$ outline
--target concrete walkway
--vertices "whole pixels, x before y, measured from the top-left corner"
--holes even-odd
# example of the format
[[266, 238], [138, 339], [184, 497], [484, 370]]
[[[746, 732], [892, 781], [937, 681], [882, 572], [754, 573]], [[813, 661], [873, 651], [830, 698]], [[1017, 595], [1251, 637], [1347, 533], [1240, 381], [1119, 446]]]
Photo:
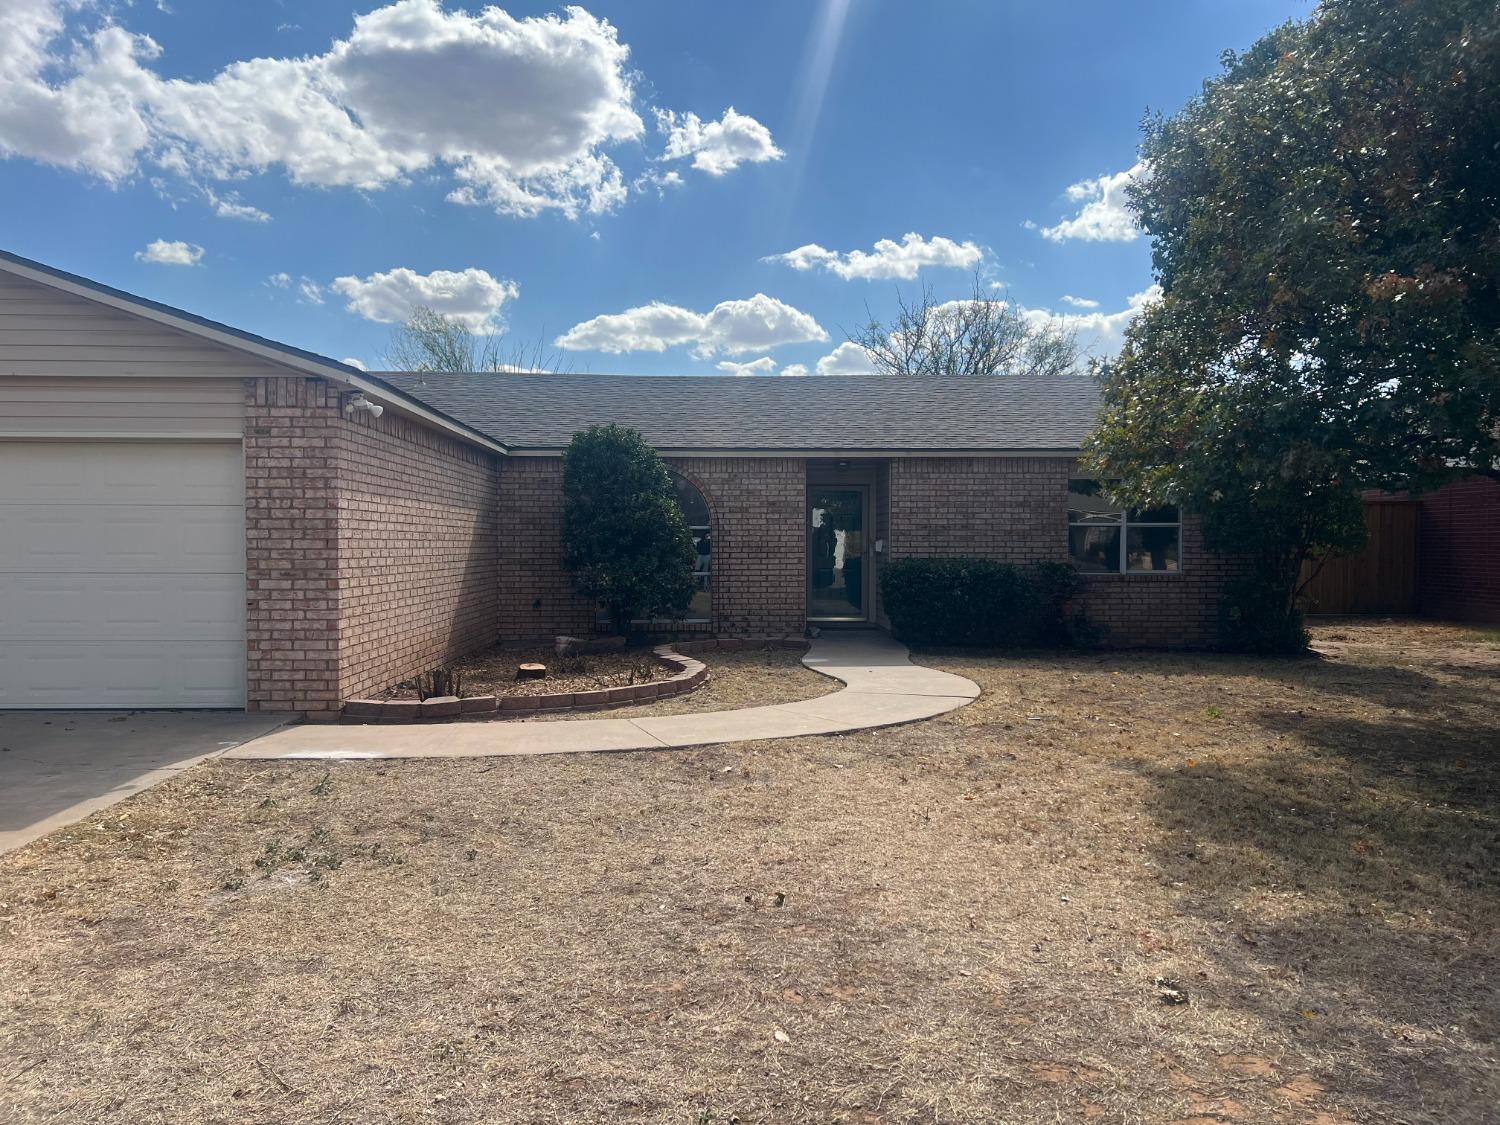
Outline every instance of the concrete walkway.
[[848, 685], [839, 692], [804, 701], [729, 711], [640, 718], [400, 725], [303, 725], [283, 729], [226, 752], [225, 757], [253, 759], [344, 759], [500, 756], [661, 749], [854, 731], [909, 722], [939, 715], [974, 701], [981, 691], [967, 678], [911, 664], [907, 649], [880, 632], [829, 632], [813, 642], [802, 663]]
[[0, 853], [9, 851], [133, 795], [219, 752], [283, 726], [291, 717], [272, 714], [217, 711], [5, 711], [0, 713]]

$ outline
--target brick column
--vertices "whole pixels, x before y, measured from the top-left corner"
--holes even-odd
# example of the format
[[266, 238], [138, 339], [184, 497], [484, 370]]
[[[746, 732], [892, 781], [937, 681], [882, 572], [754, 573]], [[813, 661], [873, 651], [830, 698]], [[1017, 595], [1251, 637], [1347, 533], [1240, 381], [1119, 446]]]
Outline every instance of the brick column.
[[246, 418], [244, 448], [246, 483], [246, 597], [248, 710], [305, 712], [310, 719], [334, 719], [340, 706], [338, 652], [339, 602], [337, 525], [339, 396], [336, 390], [319, 379], [288, 377], [246, 380]]

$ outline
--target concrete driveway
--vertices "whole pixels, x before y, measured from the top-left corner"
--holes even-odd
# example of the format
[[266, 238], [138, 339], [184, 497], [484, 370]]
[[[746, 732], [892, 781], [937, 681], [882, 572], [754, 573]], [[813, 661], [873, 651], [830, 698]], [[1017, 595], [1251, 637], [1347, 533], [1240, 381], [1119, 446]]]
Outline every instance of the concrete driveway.
[[287, 716], [224, 711], [0, 711], [0, 853], [12, 850], [142, 790], [203, 759], [260, 736], [286, 723]]

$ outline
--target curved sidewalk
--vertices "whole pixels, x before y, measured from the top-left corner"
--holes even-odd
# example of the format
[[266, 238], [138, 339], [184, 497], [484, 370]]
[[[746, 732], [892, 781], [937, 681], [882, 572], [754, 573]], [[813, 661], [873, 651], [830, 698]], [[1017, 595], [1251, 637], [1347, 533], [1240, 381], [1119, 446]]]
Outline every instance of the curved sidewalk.
[[881, 632], [834, 632], [815, 640], [802, 660], [805, 666], [846, 683], [844, 690], [809, 700], [736, 710], [655, 717], [352, 726], [306, 724], [283, 729], [230, 750], [223, 756], [244, 759], [366, 759], [499, 756], [663, 749], [854, 731], [911, 722], [945, 713], [977, 699], [981, 689], [967, 678], [910, 663], [908, 650]]

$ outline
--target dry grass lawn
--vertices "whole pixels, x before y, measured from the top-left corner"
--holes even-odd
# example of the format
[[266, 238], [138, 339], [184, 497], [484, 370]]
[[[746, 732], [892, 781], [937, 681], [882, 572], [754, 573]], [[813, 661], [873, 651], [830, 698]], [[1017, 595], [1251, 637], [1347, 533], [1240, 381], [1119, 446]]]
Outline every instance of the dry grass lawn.
[[809, 1122], [1468, 1123], [1500, 1120], [1500, 642], [1482, 632], [1414, 623], [1320, 625], [1325, 658], [1288, 661], [1154, 654], [923, 656], [984, 685], [981, 701], [937, 720], [885, 731], [681, 752], [399, 763], [212, 763], [0, 861], [0, 1117], [9, 1122]]

